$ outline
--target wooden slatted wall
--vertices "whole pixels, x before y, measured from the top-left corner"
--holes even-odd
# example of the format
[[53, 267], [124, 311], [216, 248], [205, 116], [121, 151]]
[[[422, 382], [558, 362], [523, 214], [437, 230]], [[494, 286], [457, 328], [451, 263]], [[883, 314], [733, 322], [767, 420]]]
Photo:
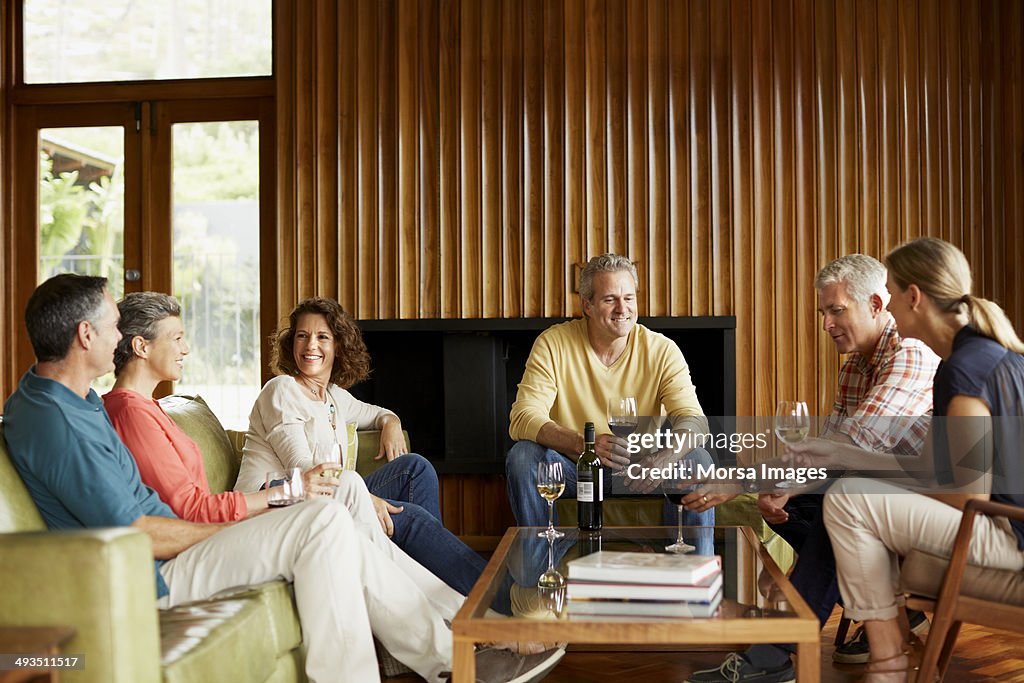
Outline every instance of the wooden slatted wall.
[[554, 316], [577, 313], [573, 266], [606, 249], [625, 253], [641, 263], [641, 312], [651, 315], [737, 315], [738, 413], [770, 414], [778, 398], [800, 396], [827, 411], [839, 359], [817, 326], [812, 277], [829, 258], [856, 250], [879, 256], [903, 240], [928, 233], [962, 244], [979, 274], [978, 290], [1004, 304], [1019, 327], [1024, 318], [1021, 268], [1024, 209], [1024, 103], [1022, 97], [1024, 19], [1020, 2], [936, 0], [764, 0], [324, 0], [279, 8], [278, 66], [281, 239], [278, 268], [280, 311], [311, 292], [334, 296], [361, 318]]

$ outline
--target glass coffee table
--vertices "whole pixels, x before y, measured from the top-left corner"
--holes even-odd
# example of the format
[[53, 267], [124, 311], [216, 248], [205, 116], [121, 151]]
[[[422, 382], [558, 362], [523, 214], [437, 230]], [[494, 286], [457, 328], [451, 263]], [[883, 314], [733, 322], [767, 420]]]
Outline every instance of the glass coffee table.
[[[797, 647], [797, 680], [817, 683], [820, 677], [820, 640], [818, 620], [749, 527], [686, 527], [684, 537], [702, 554], [722, 556], [723, 601], [713, 616], [696, 618], [570, 616], [566, 604], [564, 588], [538, 587], [538, 582], [557, 585], [558, 577], [547, 571], [551, 563], [557, 575], [568, 578], [567, 561], [600, 549], [661, 552], [676, 539], [676, 527], [608, 527], [598, 535], [581, 533], [576, 528], [562, 527], [565, 537], [551, 542], [537, 535], [541, 527], [512, 527], [506, 532], [486, 568], [452, 623], [454, 642], [452, 683], [472, 683], [475, 679], [474, 645], [502, 641], [531, 641], [605, 645], [703, 645], [715, 650], [738, 648], [753, 643], [795, 643]], [[487, 610], [492, 605], [512, 609], [511, 618]]]

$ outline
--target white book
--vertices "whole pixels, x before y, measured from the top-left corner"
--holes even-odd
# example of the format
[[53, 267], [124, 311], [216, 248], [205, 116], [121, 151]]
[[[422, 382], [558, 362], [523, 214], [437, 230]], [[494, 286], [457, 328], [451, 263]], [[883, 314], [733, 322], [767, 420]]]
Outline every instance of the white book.
[[626, 599], [703, 602], [710, 602], [722, 587], [722, 574], [718, 572], [693, 585], [611, 582], [580, 581], [570, 579], [567, 588], [567, 596], [570, 600], [582, 598]]
[[634, 600], [573, 599], [568, 601], [568, 611], [569, 615], [590, 616], [666, 617], [671, 618], [706, 617], [715, 615], [722, 598], [722, 593], [720, 589], [710, 601], [702, 602]]
[[688, 554], [600, 551], [567, 562], [569, 579], [611, 582], [673, 584], [678, 585], [693, 585], [720, 571], [720, 557]]

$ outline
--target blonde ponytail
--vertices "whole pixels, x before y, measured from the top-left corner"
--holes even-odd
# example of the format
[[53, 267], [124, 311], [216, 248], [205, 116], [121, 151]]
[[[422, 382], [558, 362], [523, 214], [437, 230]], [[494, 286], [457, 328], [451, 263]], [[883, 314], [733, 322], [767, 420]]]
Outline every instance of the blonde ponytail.
[[993, 339], [1008, 349], [1020, 353], [1024, 353], [1024, 344], [1017, 335], [1010, 321], [1000, 306], [993, 302], [983, 298], [967, 295], [967, 304], [971, 326], [979, 333]]

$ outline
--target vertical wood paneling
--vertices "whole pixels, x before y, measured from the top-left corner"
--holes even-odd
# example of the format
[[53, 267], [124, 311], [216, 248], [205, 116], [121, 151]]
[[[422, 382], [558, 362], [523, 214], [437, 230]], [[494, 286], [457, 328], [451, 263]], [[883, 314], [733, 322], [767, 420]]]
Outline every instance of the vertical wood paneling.
[[358, 4], [357, 63], [358, 117], [359, 173], [359, 229], [357, 241], [357, 263], [359, 287], [355, 307], [357, 318], [374, 318], [378, 316], [377, 278], [379, 265], [378, 252], [378, 162], [377, 113], [378, 99], [377, 88], [378, 80], [377, 69], [377, 3], [362, 2]]
[[[571, 263], [585, 262], [585, 236], [587, 223], [586, 208], [586, 70], [585, 39], [586, 9], [583, 0], [566, 0], [563, 30], [565, 63], [565, 179], [565, 231], [567, 255]], [[575, 283], [571, 281], [574, 273], [571, 267], [565, 274], [564, 286], [567, 298], [563, 315], [581, 314], [578, 297], [575, 293]]]
[[908, 240], [921, 235], [922, 214], [921, 209], [921, 145], [919, 99], [920, 81], [918, 55], [918, 23], [917, 0], [900, 0], [898, 16], [900, 55], [900, 117], [902, 134], [901, 155], [901, 199], [903, 208], [900, 241]]
[[338, 36], [337, 53], [339, 111], [338, 116], [338, 228], [339, 235], [338, 282], [338, 300], [347, 311], [357, 312], [356, 304], [359, 288], [357, 268], [352, 266], [359, 262], [358, 247], [360, 197], [359, 192], [359, 100], [357, 84], [358, 62], [358, 13], [356, 3], [346, 3], [339, 7], [336, 32]]
[[730, 2], [716, 2], [711, 4], [710, 29], [710, 109], [711, 131], [710, 159], [712, 232], [711, 247], [711, 262], [717, 266], [708, 269], [707, 277], [711, 291], [709, 313], [720, 316], [733, 309], [733, 282], [735, 277], [732, 256], [732, 235], [731, 170], [732, 160], [730, 152], [732, 121], [730, 115], [730, 54], [732, 47], [730, 32]]
[[544, 82], [544, 0], [528, 0], [524, 5], [525, 16], [523, 34], [525, 132], [524, 137], [524, 200], [526, 204], [524, 218], [524, 262], [523, 283], [525, 294], [523, 315], [535, 315], [544, 310], [544, 279], [537, 274], [544, 273], [545, 233], [545, 191]]
[[[626, 52], [626, 0], [608, 0], [605, 4], [607, 33], [606, 51], [606, 95], [607, 105], [605, 126], [607, 131], [607, 170], [608, 185], [606, 194], [609, 235], [609, 248], [616, 253], [629, 254], [628, 198], [626, 136], [627, 109]], [[685, 11], [686, 5], [679, 5]]]
[[480, 317], [482, 313], [482, 286], [481, 263], [483, 256], [483, 240], [481, 198], [482, 173], [481, 142], [481, 95], [480, 91], [481, 69], [481, 4], [465, 1], [461, 5], [460, 81], [461, 107], [458, 115], [461, 131], [461, 224], [460, 239], [453, 247], [460, 251], [460, 279], [457, 290], [461, 293], [460, 317]]
[[[296, 233], [294, 241], [295, 257], [299, 263], [304, 264], [294, 280], [296, 285], [295, 295], [302, 297], [312, 294], [316, 286], [317, 261], [316, 254], [315, 187], [316, 156], [315, 152], [316, 128], [315, 116], [316, 106], [314, 97], [314, 105], [298, 109], [295, 113], [296, 148], [295, 152], [299, 161], [294, 180], [295, 202], [300, 228]], [[315, 92], [315, 19], [312, 5], [298, 8], [296, 22], [296, 36], [308, 36], [312, 39], [302, 41], [296, 40], [295, 47], [296, 96], [307, 96]]]
[[[997, 3], [982, 3], [981, 33], [988, 38], [982, 42], [982, 72], [986, 75], [983, 82], [982, 103], [982, 148], [984, 152], [983, 183], [985, 187], [1000, 186], [1003, 180], [1002, 163], [1004, 152], [999, 143], [1002, 126], [1002, 75], [998, 71], [1001, 65], [1000, 52], [1000, 24]], [[993, 292], [997, 290], [1005, 272], [1000, 268], [1003, 230], [1002, 201], [1000, 196], [993, 192], [987, 192], [983, 215], [982, 231], [987, 237], [984, 246], [979, 286], [981, 291]]]
[[854, 0], [837, 0], [835, 10], [836, 75], [837, 148], [837, 255], [855, 252], [860, 249], [859, 231], [860, 200], [858, 170], [859, 132], [857, 125], [856, 26], [856, 6]]
[[1024, 116], [1022, 99], [1024, 11], [1019, 3], [945, 0], [768, 0], [578, 0], [475, 2], [452, 0], [327, 0], [296, 4], [278, 14], [277, 34], [280, 245], [276, 293], [285, 311], [300, 294], [336, 295], [360, 317], [518, 317], [577, 313], [573, 265], [608, 249], [626, 254], [640, 262], [642, 315], [737, 315], [738, 412], [771, 414], [777, 398], [800, 395], [824, 412], [830, 405], [839, 358], [818, 324], [812, 278], [821, 265], [838, 255], [859, 250], [879, 257], [902, 240], [933, 233], [962, 244], [977, 273], [976, 291], [1001, 301], [1020, 327], [1024, 277], [1014, 265], [1024, 244]]
[[316, 150], [332, 150], [335, 154], [316, 154], [315, 209], [316, 231], [313, 256], [309, 262], [316, 264], [315, 292], [329, 291], [338, 286], [340, 258], [320, 259], [315, 255], [330, 254], [340, 256], [338, 223], [339, 218], [338, 181], [340, 155], [338, 113], [338, 98], [339, 86], [336, 13], [329, 12], [331, 8], [317, 3], [314, 14], [316, 33], [314, 96], [315, 100], [315, 125]]
[[[837, 83], [838, 73], [836, 53], [837, 46], [835, 40], [815, 40], [815, 122], [817, 198], [816, 207], [818, 249], [815, 266], [821, 267], [839, 253], [837, 137], [838, 125], [837, 98]], [[831, 408], [838, 364], [832, 344], [820, 330], [819, 316], [816, 336], [819, 361], [817, 377], [818, 395], [815, 401], [808, 396], [809, 408], [812, 400], [820, 414], [826, 414]], [[834, 3], [818, 3], [814, 7], [814, 35], [834, 35], [836, 19]]]
[[879, 153], [878, 78], [879, 74], [877, 49], [878, 21], [876, 10], [876, 0], [857, 0], [856, 6], [857, 110], [857, 124], [859, 133], [858, 156], [859, 163], [858, 174], [860, 190], [857, 202], [859, 207], [859, 221], [857, 232], [860, 236], [858, 251], [869, 254], [880, 253], [879, 224]]
[[[659, 316], [667, 315], [670, 309], [669, 282], [667, 278], [669, 263], [673, 256], [666, 248], [668, 232], [668, 148], [661, 141], [667, 140], [668, 112], [668, 82], [667, 61], [668, 57], [667, 12], [666, 0], [648, 0], [647, 15], [648, 73], [648, 173], [649, 177], [648, 194], [650, 240], [646, 260], [648, 264], [646, 286], [649, 290], [647, 314]], [[708, 281], [711, 276], [709, 268]]]
[[945, 2], [941, 4], [940, 54], [942, 130], [941, 149], [943, 161], [941, 172], [942, 190], [942, 237], [955, 243], [963, 243], [962, 219], [965, 189], [963, 182], [961, 88], [961, 78], [960, 3]]
[[503, 39], [502, 30], [502, 2], [487, 2], [481, 4], [481, 37], [480, 68], [482, 164], [481, 211], [481, 250], [480, 275], [482, 290], [482, 316], [490, 318], [502, 316], [503, 280], [502, 170], [502, 84], [501, 59]]
[[689, 149], [691, 258], [690, 263], [690, 315], [706, 315], [710, 313], [709, 266], [711, 262], [711, 204], [710, 151], [711, 133], [710, 104], [710, 12], [707, 0], [696, 0], [690, 4], [690, 72], [689, 104], [690, 142]]
[[397, 20], [397, 0], [379, 0], [378, 5], [377, 41], [378, 115], [377, 136], [379, 173], [378, 216], [380, 223], [376, 231], [379, 250], [377, 291], [377, 316], [384, 320], [397, 317], [399, 281], [402, 277], [399, 266], [398, 178], [399, 180], [397, 65], [398, 53], [396, 36]]
[[[795, 264], [794, 301], [797, 315], [795, 325], [797, 362], [791, 371], [796, 383], [795, 395], [813, 405], [817, 394], [817, 373], [816, 294], [811, 285], [819, 265], [801, 254], [816, 254], [815, 209], [816, 205], [814, 136], [797, 133], [795, 147], [795, 212], [794, 220], [795, 238]], [[796, 41], [794, 47], [795, 127], [797, 131], [812, 131], [814, 127], [814, 60], [813, 45], [808, 41]], [[813, 31], [814, 18], [812, 0], [797, 0], [794, 5], [794, 35], [810, 35]]]
[[566, 92], [565, 49], [564, 40], [565, 8], [560, 2], [544, 2], [544, 63], [546, 67], [544, 99], [545, 113], [545, 193], [545, 250], [544, 270], [535, 275], [545, 282], [544, 316], [562, 315], [566, 308], [566, 284], [572, 269], [565, 250], [566, 237], [565, 204], [567, 175], [565, 168], [565, 129], [564, 125]]
[[421, 156], [420, 141], [420, 84], [418, 43], [419, 33], [419, 0], [398, 0], [396, 18], [397, 58], [398, 160], [398, 251], [393, 279], [397, 286], [398, 317], [405, 318], [417, 317], [419, 311], [421, 254], [419, 244], [421, 227], [419, 161]]
[[917, 152], [921, 158], [922, 168], [923, 209], [922, 214], [923, 227], [922, 234], [939, 237], [942, 233], [942, 217], [940, 191], [942, 168], [940, 149], [940, 103], [938, 33], [938, 22], [939, 16], [937, 0], [920, 0], [918, 22], [920, 38], [920, 71], [921, 85], [922, 148]]
[[646, 35], [647, 31], [646, 3], [638, 2], [626, 2], [627, 106], [627, 220], [630, 238], [626, 254], [639, 262], [640, 288], [638, 303], [641, 311], [648, 310], [649, 285], [649, 248], [648, 183], [647, 156], [649, 152], [647, 133], [647, 103]]
[[777, 398], [776, 394], [775, 305], [774, 263], [775, 245], [772, 228], [774, 211], [773, 136], [772, 84], [773, 54], [771, 5], [755, 0], [752, 4], [752, 70], [753, 210], [754, 274], [755, 290], [754, 315], [754, 347], [752, 358], [756, 359], [754, 385], [758, 414], [773, 415]]
[[689, 26], [688, 7], [686, 3], [671, 2], [668, 7], [670, 71], [668, 87], [670, 115], [668, 144], [670, 176], [669, 211], [669, 232], [667, 249], [671, 256], [669, 264], [670, 298], [671, 310], [678, 316], [690, 310], [689, 288], [680, 285], [688, 279], [690, 271], [690, 173], [689, 150], [690, 142], [689, 93]]
[[1003, 24], [1008, 34], [1003, 42], [1007, 48], [1009, 63], [1006, 67], [1009, 78], [1004, 122], [1010, 139], [1007, 146], [1011, 151], [1002, 194], [1007, 205], [1003, 232], [1006, 236], [1007, 275], [1004, 294], [999, 300], [1009, 311], [1019, 336], [1024, 337], [1024, 273], [1020, 266], [1024, 253], [1024, 189], [1024, 117], [1021, 113], [1024, 109], [1024, 8], [1018, 3], [1008, 3], [1009, 17]]
[[504, 258], [501, 283], [504, 290], [501, 308], [505, 317], [521, 317], [523, 309], [523, 198], [522, 194], [523, 164], [523, 5], [518, 2], [505, 1], [502, 7], [502, 50], [501, 73], [502, 111], [502, 157], [499, 171], [503, 187], [501, 194], [504, 248], [499, 256]]
[[878, 152], [880, 245], [878, 253], [885, 253], [899, 244], [900, 207], [899, 100], [898, 6], [892, 2], [878, 2], [878, 48], [879, 52], [878, 83], [879, 108], [878, 121]]
[[461, 22], [460, 8], [457, 0], [440, 0], [439, 23], [439, 89], [438, 100], [440, 139], [440, 164], [444, 172], [440, 174], [440, 256], [441, 275], [440, 292], [442, 317], [453, 318], [461, 316], [461, 266], [462, 262], [461, 243], [461, 186], [462, 163], [459, 144], [461, 134], [460, 119], [461, 90], [460, 86], [461, 64], [460, 56]]
[[[983, 188], [982, 110], [981, 41], [968, 38], [963, 42], [962, 49], [963, 62], [961, 76], [962, 109], [965, 129], [963, 154], [965, 178], [965, 210], [963, 236], [965, 253], [971, 265], [982, 263], [983, 197]], [[981, 28], [981, 5], [977, 2], [963, 4], [960, 13], [960, 23], [966, 36], [979, 36]]]
[[607, 169], [607, 112], [606, 49], [608, 28], [606, 22], [606, 6], [602, 0], [585, 0], [585, 57], [586, 143], [585, 170], [587, 203], [586, 216], [587, 222], [582, 254], [600, 254], [608, 250], [607, 197], [608, 180]]
[[419, 253], [422, 260], [419, 282], [419, 298], [415, 306], [420, 316], [427, 318], [441, 317], [441, 282], [443, 275], [441, 251], [440, 168], [440, 88], [441, 76], [439, 36], [440, 8], [438, 0], [430, 0], [419, 5], [418, 29], [418, 73], [419, 151], [418, 166], [419, 222]]
[[[755, 387], [755, 327], [753, 323], [755, 304], [754, 262], [757, 257], [754, 250], [753, 221], [752, 115], [751, 36], [751, 0], [732, 0], [730, 22], [731, 48], [731, 96], [730, 105], [731, 197], [733, 204], [733, 287], [734, 297], [733, 310], [737, 320], [737, 386]], [[755, 415], [756, 398], [752, 390], [737, 393], [737, 415]]]

